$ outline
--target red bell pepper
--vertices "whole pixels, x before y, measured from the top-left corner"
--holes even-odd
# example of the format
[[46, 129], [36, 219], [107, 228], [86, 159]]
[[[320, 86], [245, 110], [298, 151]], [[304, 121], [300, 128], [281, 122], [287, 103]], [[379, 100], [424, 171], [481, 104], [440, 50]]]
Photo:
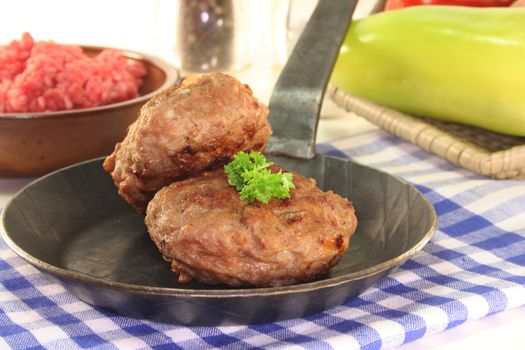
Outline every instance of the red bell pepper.
[[385, 10], [391, 10], [398, 9], [411, 6], [424, 5], [447, 5], [460, 6], [483, 7], [507, 7], [511, 5], [515, 0], [387, 0], [385, 7]]

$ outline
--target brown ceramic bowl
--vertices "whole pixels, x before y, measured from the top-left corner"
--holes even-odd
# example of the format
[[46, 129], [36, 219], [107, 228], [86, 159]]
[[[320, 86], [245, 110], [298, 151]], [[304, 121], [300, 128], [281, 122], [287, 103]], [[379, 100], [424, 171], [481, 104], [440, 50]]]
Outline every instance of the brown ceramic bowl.
[[[150, 98], [162, 90], [175, 84], [179, 78], [178, 71], [172, 66], [162, 60], [132, 51], [120, 50], [127, 58], [143, 61], [147, 70], [147, 75], [141, 88], [139, 97], [118, 103], [92, 108], [53, 112], [31, 113], [0, 114], [0, 177], [40, 175], [71, 164], [105, 155], [110, 154], [114, 148], [116, 143], [122, 140], [126, 134], [128, 125], [136, 119], [140, 107]], [[100, 47], [83, 46], [84, 51], [89, 55], [94, 55], [104, 49]]]

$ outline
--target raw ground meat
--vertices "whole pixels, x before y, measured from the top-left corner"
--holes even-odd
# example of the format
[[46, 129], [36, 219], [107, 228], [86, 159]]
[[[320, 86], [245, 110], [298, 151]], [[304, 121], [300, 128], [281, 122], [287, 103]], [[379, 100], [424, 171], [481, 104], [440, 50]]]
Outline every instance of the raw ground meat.
[[79, 46], [67, 45], [60, 45], [53, 42], [34, 41], [30, 34], [24, 33], [20, 41], [13, 40], [8, 46], [0, 46], [0, 113], [42, 112], [86, 108], [113, 103], [136, 97], [146, 74], [145, 66], [140, 62], [128, 59], [117, 51], [108, 49], [104, 50], [94, 57], [87, 56]]

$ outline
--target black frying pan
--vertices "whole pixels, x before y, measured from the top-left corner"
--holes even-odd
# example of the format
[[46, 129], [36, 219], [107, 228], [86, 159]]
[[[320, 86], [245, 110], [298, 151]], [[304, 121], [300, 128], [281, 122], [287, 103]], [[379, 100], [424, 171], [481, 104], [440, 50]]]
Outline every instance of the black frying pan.
[[318, 186], [326, 190], [330, 189], [352, 200], [360, 222], [348, 250], [328, 277], [312, 282], [281, 287], [243, 289], [203, 285], [193, 281], [187, 284], [178, 284], [177, 278], [149, 238], [142, 216], [138, 214], [119, 197], [110, 176], [102, 170], [102, 159], [78, 164], [47, 175], [28, 185], [13, 198], [2, 213], [2, 237], [16, 253], [41, 270], [53, 276], [78, 298], [88, 303], [125, 315], [190, 325], [242, 324], [280, 320], [312, 314], [343, 303], [357, 295], [422, 249], [435, 231], [436, 215], [431, 206], [418, 191], [406, 183], [387, 174], [343, 159], [315, 154], [315, 136], [323, 94], [337, 53], [355, 6], [356, 0], [321, 0], [289, 60], [275, 88], [270, 104], [271, 114], [270, 119], [274, 131], [268, 152], [287, 156], [272, 156], [272, 160], [284, 167], [316, 179]]

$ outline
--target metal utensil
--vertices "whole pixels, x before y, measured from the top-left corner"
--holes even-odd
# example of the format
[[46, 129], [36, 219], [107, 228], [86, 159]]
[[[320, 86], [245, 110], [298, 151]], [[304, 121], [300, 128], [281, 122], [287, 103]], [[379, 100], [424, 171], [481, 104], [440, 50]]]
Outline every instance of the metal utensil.
[[271, 154], [310, 159], [315, 156], [315, 140], [323, 96], [342, 42], [350, 24], [358, 0], [320, 0], [280, 75], [272, 94], [269, 105], [270, 115], [269, 119], [273, 130], [266, 153]]
[[321, 0], [281, 76], [272, 97], [270, 118], [275, 134], [271, 141], [271, 151], [287, 155], [270, 159], [286, 168], [316, 179], [318, 186], [353, 199], [360, 222], [349, 249], [327, 277], [312, 282], [280, 287], [256, 288], [236, 288], [202, 285], [196, 282], [180, 285], [149, 239], [141, 217], [119, 197], [109, 176], [103, 172], [100, 159], [66, 168], [38, 179], [15, 196], [2, 213], [3, 230], [0, 235], [16, 253], [38, 268], [55, 276], [66, 288], [83, 301], [126, 315], [188, 325], [218, 325], [269, 322], [307, 315], [338, 305], [357, 295], [422, 249], [436, 229], [436, 214], [429, 202], [412, 186], [388, 174], [339, 158], [315, 154], [315, 135], [324, 89], [356, 1]]

